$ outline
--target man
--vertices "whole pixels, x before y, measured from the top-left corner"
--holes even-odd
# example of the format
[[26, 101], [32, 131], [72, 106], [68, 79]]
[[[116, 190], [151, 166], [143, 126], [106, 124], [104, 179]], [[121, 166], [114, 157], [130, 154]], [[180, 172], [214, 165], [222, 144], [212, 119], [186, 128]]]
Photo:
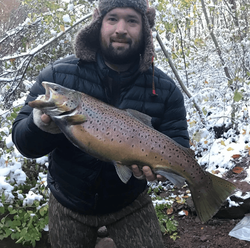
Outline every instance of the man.
[[28, 157], [34, 158], [49, 154], [48, 184], [51, 191], [49, 206], [49, 224], [52, 247], [74, 248], [79, 247], [95, 247], [98, 227], [105, 225], [118, 248], [147, 247], [157, 248], [164, 247], [158, 222], [151, 200], [147, 193], [147, 180], [151, 181], [156, 179], [165, 180], [159, 175], [154, 175], [148, 166], [143, 167], [142, 172], [136, 165], [132, 165], [134, 176], [125, 184], [121, 182], [112, 164], [101, 161], [83, 152], [70, 143], [55, 125], [48, 116], [35, 109], [30, 108], [27, 103], [45, 92], [40, 82], [45, 81], [53, 82], [90, 95], [121, 109], [135, 109], [152, 117], [152, 124], [154, 128], [167, 135], [182, 145], [188, 147], [189, 143], [187, 130], [186, 115], [182, 95], [172, 80], [160, 70], [152, 66], [152, 58], [154, 54], [151, 32], [150, 28], [154, 27], [155, 10], [149, 7], [146, 0], [112, 0], [99, 0], [99, 6], [94, 12], [92, 22], [77, 34], [74, 45], [75, 54], [50, 65], [41, 72], [32, 88], [24, 106], [13, 124], [13, 141], [21, 153]]

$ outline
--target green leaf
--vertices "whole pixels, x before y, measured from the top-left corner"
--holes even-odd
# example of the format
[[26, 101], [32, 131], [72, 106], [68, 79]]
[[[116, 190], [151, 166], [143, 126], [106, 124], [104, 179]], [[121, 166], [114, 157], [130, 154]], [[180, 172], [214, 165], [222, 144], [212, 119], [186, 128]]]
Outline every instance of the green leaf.
[[239, 102], [243, 97], [242, 93], [241, 93], [237, 91], [236, 91], [234, 95], [234, 98], [233, 98], [235, 102]]
[[0, 214], [4, 214], [5, 210], [4, 206], [2, 207], [0, 207]]

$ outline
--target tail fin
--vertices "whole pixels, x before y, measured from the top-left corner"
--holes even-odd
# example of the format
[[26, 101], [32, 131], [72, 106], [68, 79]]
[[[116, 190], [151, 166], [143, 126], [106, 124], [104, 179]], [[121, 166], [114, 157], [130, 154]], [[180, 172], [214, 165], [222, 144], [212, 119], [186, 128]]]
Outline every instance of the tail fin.
[[199, 217], [202, 223], [206, 222], [214, 216], [218, 211], [227, 198], [229, 196], [236, 190], [236, 186], [232, 183], [216, 176], [207, 172], [206, 172], [210, 178], [212, 184], [207, 187], [196, 188], [190, 185], [190, 189], [197, 214]]

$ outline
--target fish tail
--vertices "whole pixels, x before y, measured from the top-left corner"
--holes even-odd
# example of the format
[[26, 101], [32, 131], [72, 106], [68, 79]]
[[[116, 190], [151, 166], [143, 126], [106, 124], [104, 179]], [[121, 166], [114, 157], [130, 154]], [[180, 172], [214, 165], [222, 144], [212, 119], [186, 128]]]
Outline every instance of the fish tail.
[[206, 222], [214, 216], [218, 211], [229, 195], [230, 196], [236, 190], [236, 186], [232, 183], [207, 172], [206, 171], [207, 177], [208, 175], [211, 180], [211, 184], [209, 184], [203, 187], [198, 187], [194, 185], [190, 185], [190, 189], [197, 214], [199, 217], [202, 223]]

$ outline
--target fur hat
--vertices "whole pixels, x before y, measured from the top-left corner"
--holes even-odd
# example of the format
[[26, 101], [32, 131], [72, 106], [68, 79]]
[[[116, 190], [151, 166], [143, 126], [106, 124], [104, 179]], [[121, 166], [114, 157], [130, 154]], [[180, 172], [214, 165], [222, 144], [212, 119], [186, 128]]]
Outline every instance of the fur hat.
[[100, 46], [100, 41], [99, 37], [103, 18], [108, 12], [115, 8], [130, 7], [141, 13], [144, 33], [144, 43], [145, 51], [141, 54], [140, 65], [140, 72], [146, 71], [152, 63], [152, 59], [154, 55], [153, 39], [152, 38], [151, 29], [154, 25], [155, 19], [155, 9], [148, 6], [148, 0], [99, 0], [98, 9], [94, 10], [91, 23], [87, 25], [79, 31], [76, 36], [74, 45], [75, 55], [82, 60], [90, 62], [95, 61], [96, 53]]

